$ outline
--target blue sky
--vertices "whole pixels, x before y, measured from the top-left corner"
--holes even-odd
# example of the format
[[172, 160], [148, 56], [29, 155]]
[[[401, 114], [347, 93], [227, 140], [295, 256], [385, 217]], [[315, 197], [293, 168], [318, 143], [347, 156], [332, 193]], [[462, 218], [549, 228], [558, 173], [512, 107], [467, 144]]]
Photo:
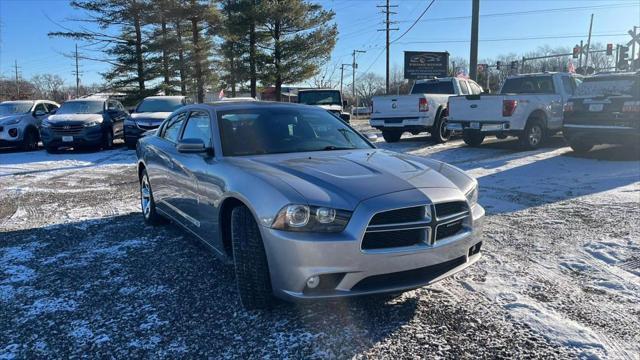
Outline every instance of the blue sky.
[[[542, 45], [559, 46], [572, 46], [587, 37], [590, 13], [595, 14], [593, 27], [594, 41], [601, 43], [625, 43], [631, 38], [624, 34], [635, 25], [640, 25], [640, 0], [481, 0], [479, 59], [510, 53], [522, 53]], [[75, 26], [67, 19], [82, 17], [81, 13], [71, 8], [67, 0], [0, 0], [0, 74], [12, 78], [14, 61], [17, 60], [21, 76], [28, 78], [39, 73], [52, 73], [60, 75], [69, 85], [73, 84], [73, 60], [62, 55], [72, 51], [75, 43], [70, 40], [49, 38], [46, 33], [60, 29], [53, 21], [69, 26]], [[352, 49], [366, 49], [366, 54], [359, 55], [359, 73], [368, 70], [384, 75], [384, 33], [376, 30], [383, 27], [383, 16], [375, 5], [382, 5], [385, 0], [322, 0], [323, 6], [336, 10], [336, 19], [340, 35], [331, 60], [336, 63], [350, 63]], [[401, 65], [403, 50], [448, 51], [452, 56], [469, 57], [471, 0], [437, 0], [417, 25], [391, 48], [391, 63]], [[430, 0], [393, 0], [392, 4], [398, 5], [392, 18], [400, 30], [392, 33], [392, 40], [403, 33], [427, 6]], [[100, 72], [105, 70], [106, 65], [98, 62], [81, 61], [82, 83], [101, 82]], [[515, 40], [500, 40], [505, 39], [550, 37], [545, 39]]]

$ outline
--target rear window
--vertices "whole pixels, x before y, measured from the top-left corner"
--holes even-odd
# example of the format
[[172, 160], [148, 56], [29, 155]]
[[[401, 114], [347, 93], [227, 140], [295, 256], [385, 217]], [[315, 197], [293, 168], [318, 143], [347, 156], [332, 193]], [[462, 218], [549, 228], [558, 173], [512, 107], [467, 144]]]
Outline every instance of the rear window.
[[553, 82], [551, 76], [526, 76], [528, 77], [511, 78], [506, 80], [501, 90], [502, 94], [514, 93], [515, 94], [525, 93], [534, 94], [552, 94], [555, 92]]
[[452, 81], [429, 81], [424, 83], [418, 83], [414, 84], [411, 94], [455, 94], [453, 85]]
[[634, 76], [596, 76], [584, 79], [584, 80], [578, 87], [575, 93], [576, 96], [606, 96], [625, 95], [638, 96], [639, 88], [638, 76]]

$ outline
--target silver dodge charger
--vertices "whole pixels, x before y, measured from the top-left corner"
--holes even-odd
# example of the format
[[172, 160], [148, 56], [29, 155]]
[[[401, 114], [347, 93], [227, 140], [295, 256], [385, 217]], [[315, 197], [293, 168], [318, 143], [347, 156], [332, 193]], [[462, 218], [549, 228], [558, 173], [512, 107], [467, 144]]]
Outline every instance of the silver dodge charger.
[[337, 117], [322, 109], [305, 105], [252, 101], [190, 105], [177, 110], [168, 117], [154, 134], [143, 137], [137, 147], [142, 212], [146, 223], [157, 224], [168, 219], [184, 228], [211, 247], [222, 259], [234, 265], [240, 299], [245, 309], [267, 308], [275, 297], [290, 300], [319, 299], [385, 293], [396, 293], [434, 283], [467, 267], [480, 259], [481, 240], [480, 233], [485, 211], [477, 202], [477, 181], [455, 167], [435, 160], [378, 149], [363, 136]]

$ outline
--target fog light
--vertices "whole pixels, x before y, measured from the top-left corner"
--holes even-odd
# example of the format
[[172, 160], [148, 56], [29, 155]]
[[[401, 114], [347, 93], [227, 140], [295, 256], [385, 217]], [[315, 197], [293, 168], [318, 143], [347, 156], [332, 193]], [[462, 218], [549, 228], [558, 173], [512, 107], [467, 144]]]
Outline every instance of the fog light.
[[10, 128], [8, 132], [11, 137], [17, 137], [18, 133], [18, 132], [16, 128], [12, 128], [11, 130]]
[[320, 283], [320, 279], [319, 276], [313, 276], [309, 278], [308, 279], [306, 283], [308, 288], [312, 289], [317, 287]]

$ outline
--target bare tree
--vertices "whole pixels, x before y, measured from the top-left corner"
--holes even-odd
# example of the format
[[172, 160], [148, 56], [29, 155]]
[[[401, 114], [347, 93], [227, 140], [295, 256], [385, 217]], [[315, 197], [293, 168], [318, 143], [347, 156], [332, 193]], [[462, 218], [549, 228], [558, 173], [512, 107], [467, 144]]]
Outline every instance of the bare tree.
[[35, 97], [51, 100], [59, 102], [65, 100], [66, 94], [63, 88], [64, 84], [64, 80], [58, 75], [52, 74], [39, 74], [32, 77], [31, 82], [34, 86], [36, 90]]
[[356, 91], [358, 95], [359, 99], [359, 105], [370, 106], [372, 97], [377, 95], [381, 95], [385, 93], [385, 79], [379, 75], [369, 72], [358, 77], [356, 84]]

